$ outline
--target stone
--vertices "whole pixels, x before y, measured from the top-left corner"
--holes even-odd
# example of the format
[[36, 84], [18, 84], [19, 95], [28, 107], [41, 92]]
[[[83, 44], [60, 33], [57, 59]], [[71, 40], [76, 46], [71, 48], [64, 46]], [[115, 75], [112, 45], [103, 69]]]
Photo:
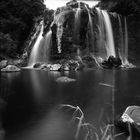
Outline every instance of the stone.
[[65, 76], [63, 76], [58, 78], [57, 77], [56, 82], [60, 83], [64, 83], [75, 82], [76, 80], [77, 79], [73, 79]]
[[33, 65], [33, 68], [40, 68], [42, 64], [43, 63], [37, 63]]
[[76, 8], [78, 8], [78, 4], [77, 0], [71, 0], [71, 1], [66, 3], [67, 7]]
[[108, 60], [108, 64], [109, 62], [111, 66], [112, 65], [114, 67], [118, 67], [122, 65], [121, 59], [113, 56], [109, 56]]
[[59, 71], [61, 69], [61, 65], [59, 64], [48, 64], [47, 67], [50, 71]]
[[7, 66], [8, 62], [7, 60], [2, 60], [0, 63], [0, 69], [1, 69]]
[[79, 65], [78, 61], [73, 60], [69, 60], [71, 61], [68, 61], [68, 64], [71, 71], [77, 71], [79, 69]]
[[2, 111], [5, 107], [7, 104], [7, 103], [4, 99], [0, 97], [0, 111]]
[[16, 66], [12, 65], [9, 65], [4, 68], [0, 70], [2, 71], [0, 72], [18, 72], [22, 70]]
[[115, 68], [120, 68], [122, 64], [122, 63], [121, 59], [113, 56], [109, 56], [109, 58], [108, 59], [103, 61], [101, 64], [102, 67], [105, 68], [110, 68], [108, 69]]

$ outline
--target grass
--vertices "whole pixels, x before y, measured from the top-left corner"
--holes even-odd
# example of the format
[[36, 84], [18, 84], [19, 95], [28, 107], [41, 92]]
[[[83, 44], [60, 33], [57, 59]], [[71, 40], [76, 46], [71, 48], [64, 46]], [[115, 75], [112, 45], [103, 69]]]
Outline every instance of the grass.
[[[104, 124], [104, 126], [100, 127], [98, 131], [97, 128], [96, 128], [91, 124], [85, 121], [85, 117], [83, 111], [79, 108], [81, 107], [77, 106], [76, 107], [71, 105], [65, 104], [61, 104], [60, 107], [60, 109], [64, 109], [62, 108], [66, 107], [71, 110], [73, 109], [74, 111], [72, 115], [72, 122], [76, 122], [74, 121], [78, 120], [77, 128], [75, 134], [75, 140], [78, 140], [79, 138], [81, 128], [84, 128], [85, 131], [86, 129], [86, 133], [83, 139], [84, 140], [113, 140], [118, 137], [124, 134], [125, 133], [114, 134], [114, 130], [115, 128], [114, 124]], [[132, 140], [132, 137], [131, 130], [130, 126], [128, 126], [129, 128], [130, 134], [126, 140]]]

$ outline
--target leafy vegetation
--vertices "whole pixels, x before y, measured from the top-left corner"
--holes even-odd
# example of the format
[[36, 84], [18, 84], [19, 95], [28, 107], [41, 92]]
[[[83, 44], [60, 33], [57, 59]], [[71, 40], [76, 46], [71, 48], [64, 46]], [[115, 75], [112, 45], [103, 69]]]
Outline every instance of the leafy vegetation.
[[23, 47], [24, 43], [28, 36], [32, 28], [36, 18], [42, 16], [44, 12], [45, 7], [43, 3], [43, 0], [1, 0], [0, 3], [0, 45], [0, 54], [5, 55], [9, 57], [17, 57], [17, 54], [21, 54], [23, 50]]
[[120, 0], [114, 1], [116, 0], [112, 1], [114, 0], [102, 0], [99, 5], [100, 6], [104, 9], [108, 9], [110, 11], [116, 12], [125, 16], [132, 14], [140, 14], [140, 1], [138, 0]]

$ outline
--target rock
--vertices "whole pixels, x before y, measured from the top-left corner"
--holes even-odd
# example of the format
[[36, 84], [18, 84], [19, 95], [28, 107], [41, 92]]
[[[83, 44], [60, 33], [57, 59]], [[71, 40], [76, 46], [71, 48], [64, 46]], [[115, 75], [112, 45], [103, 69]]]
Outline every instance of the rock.
[[57, 77], [56, 82], [61, 83], [76, 82], [75, 81], [77, 80], [64, 76], [58, 78]]
[[126, 135], [130, 135], [131, 132], [132, 136], [136, 138], [136, 137], [140, 138], [140, 107], [138, 106], [129, 106], [129, 108], [128, 106], [122, 115], [116, 122], [116, 128], [120, 128], [118, 129], [126, 133]]
[[61, 69], [61, 65], [59, 64], [48, 64], [47, 67], [50, 71], [59, 71]]
[[33, 65], [33, 68], [40, 68], [42, 64], [43, 63], [37, 63]]
[[60, 71], [70, 71], [70, 66], [66, 63], [61, 66]]
[[128, 107], [127, 107], [125, 111], [121, 117], [122, 121], [124, 122], [135, 123], [135, 124], [140, 126], [140, 107], [138, 106], [130, 106]]
[[8, 65], [14, 65], [18, 67], [21, 67], [23, 63], [24, 63], [22, 59], [17, 59], [11, 60], [13, 59], [9, 60], [8, 61]]
[[103, 61], [101, 64], [102, 67], [105, 68], [109, 68], [109, 69], [113, 68], [117, 68], [121, 67], [122, 63], [121, 59], [119, 58], [117, 58], [113, 56], [109, 56], [109, 58], [108, 59]]
[[92, 56], [86, 56], [82, 57], [83, 64], [84, 63], [85, 63], [88, 69], [89, 68], [97, 67], [97, 64], [95, 60]]
[[48, 69], [48, 65], [47, 64], [39, 63], [39, 62], [35, 64], [34, 63], [33, 68], [41, 69], [45, 69], [44, 70]]
[[78, 4], [77, 0], [71, 0], [71, 1], [66, 3], [67, 7], [76, 8], [78, 8]]
[[7, 66], [8, 62], [7, 60], [2, 60], [0, 63], [0, 69], [1, 69]]
[[18, 72], [22, 70], [16, 66], [13, 65], [9, 65], [4, 68], [0, 70], [3, 72]]

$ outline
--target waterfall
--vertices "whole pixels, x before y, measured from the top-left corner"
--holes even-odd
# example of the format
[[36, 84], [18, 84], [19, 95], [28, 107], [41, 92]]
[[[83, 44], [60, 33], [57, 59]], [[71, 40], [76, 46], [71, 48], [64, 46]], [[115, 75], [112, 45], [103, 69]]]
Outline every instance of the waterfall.
[[92, 18], [89, 10], [86, 4], [85, 7], [88, 13], [89, 21], [89, 26], [91, 37], [91, 45], [94, 52], [94, 36], [93, 27]]
[[124, 63], [124, 65], [127, 65], [129, 63], [128, 60], [128, 34], [127, 25], [126, 16], [124, 20], [125, 24], [124, 22], [125, 26], [125, 29], [124, 27], [125, 33], [125, 37], [124, 41], [125, 39], [124, 46], [125, 46], [124, 53], [125, 58]]
[[76, 40], [76, 42], [79, 42], [79, 38], [80, 24], [80, 20], [81, 22], [80, 18], [81, 14], [80, 3], [78, 3], [78, 8], [76, 10], [75, 17], [74, 30], [74, 37]]
[[107, 54], [105, 53], [107, 53], [105, 45], [106, 41], [105, 43], [105, 27], [103, 15], [100, 9], [98, 8], [96, 8], [98, 19], [98, 25], [97, 26], [98, 30], [98, 34], [96, 34], [96, 38], [97, 38], [96, 44], [98, 47], [98, 56], [105, 59], [107, 56]]
[[42, 21], [39, 26], [40, 26], [40, 31], [35, 43], [31, 51], [31, 52], [28, 65], [29, 67], [33, 67], [34, 64], [38, 62], [43, 62], [44, 64], [44, 62], [48, 63], [49, 59], [49, 52], [51, 41], [52, 31], [50, 30], [44, 37], [42, 36], [44, 27], [43, 22], [44, 21]]
[[124, 35], [123, 33], [123, 29], [120, 15], [118, 15], [119, 25], [120, 39], [121, 42], [120, 47], [121, 47], [120, 50], [120, 54], [119, 54], [122, 61], [122, 66], [124, 67], [131, 68], [135, 66], [133, 65], [130, 63], [129, 64], [128, 57], [128, 32], [127, 25], [126, 16], [124, 19]]
[[102, 10], [102, 12], [104, 19], [106, 31], [106, 38], [107, 38], [106, 42], [105, 46], [106, 44], [107, 53], [107, 57], [112, 56], [116, 57], [115, 49], [114, 40], [112, 27], [109, 15], [105, 10]]

